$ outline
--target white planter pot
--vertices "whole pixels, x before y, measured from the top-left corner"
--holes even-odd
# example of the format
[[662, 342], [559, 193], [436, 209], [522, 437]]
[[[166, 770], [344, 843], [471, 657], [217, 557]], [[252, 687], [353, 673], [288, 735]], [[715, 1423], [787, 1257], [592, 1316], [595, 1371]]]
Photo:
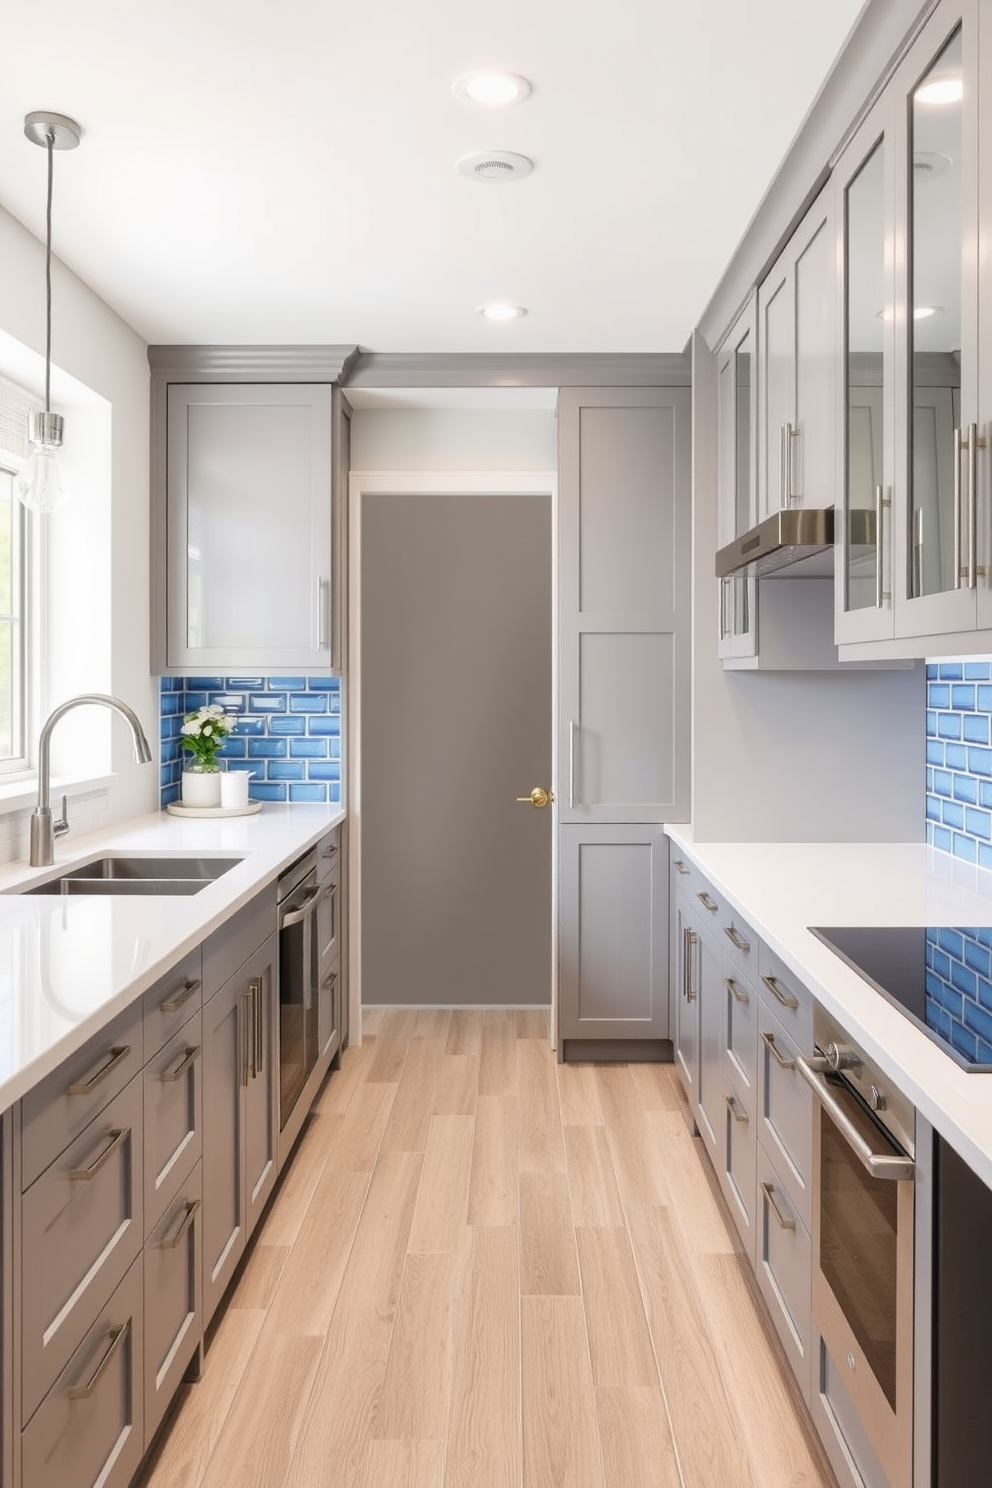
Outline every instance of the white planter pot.
[[220, 806], [221, 774], [220, 770], [206, 771], [188, 770], [183, 772], [181, 786], [181, 799], [184, 806], [196, 808], [211, 808]]

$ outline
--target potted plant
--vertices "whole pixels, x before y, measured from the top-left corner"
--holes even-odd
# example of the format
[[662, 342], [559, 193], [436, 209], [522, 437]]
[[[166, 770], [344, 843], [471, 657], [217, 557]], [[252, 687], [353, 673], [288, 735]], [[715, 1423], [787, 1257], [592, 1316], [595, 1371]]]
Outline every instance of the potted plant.
[[220, 806], [220, 770], [217, 755], [225, 740], [234, 731], [236, 720], [217, 704], [208, 704], [185, 714], [181, 732], [183, 749], [192, 756], [192, 760], [184, 765], [182, 780], [182, 801], [185, 806], [204, 808]]

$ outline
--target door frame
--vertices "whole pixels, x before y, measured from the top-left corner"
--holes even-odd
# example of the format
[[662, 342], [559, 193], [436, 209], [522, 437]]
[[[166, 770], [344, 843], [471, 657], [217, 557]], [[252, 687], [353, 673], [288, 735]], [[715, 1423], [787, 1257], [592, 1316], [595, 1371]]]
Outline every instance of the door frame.
[[391, 472], [353, 471], [349, 475], [348, 640], [346, 695], [348, 774], [347, 785], [348, 834], [348, 979], [352, 1043], [361, 1044], [361, 937], [362, 791], [360, 746], [362, 717], [361, 678], [362, 643], [361, 628], [361, 575], [363, 498], [367, 495], [461, 495], [469, 499], [478, 495], [529, 495], [550, 497], [552, 530], [551, 609], [552, 695], [550, 701], [552, 721], [550, 773], [555, 802], [552, 807], [551, 978], [550, 1047], [557, 1048], [558, 988], [558, 708], [558, 479], [556, 471]]

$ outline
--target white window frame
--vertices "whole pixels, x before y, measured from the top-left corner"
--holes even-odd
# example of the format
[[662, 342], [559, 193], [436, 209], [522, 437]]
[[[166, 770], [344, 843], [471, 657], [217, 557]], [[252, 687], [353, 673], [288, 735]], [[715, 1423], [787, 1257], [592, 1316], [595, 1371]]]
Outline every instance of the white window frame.
[[12, 605], [10, 616], [14, 622], [16, 643], [13, 654], [12, 674], [18, 682], [11, 700], [12, 718], [12, 742], [17, 750], [8, 757], [0, 757], [0, 782], [22, 778], [32, 773], [30, 742], [34, 731], [32, 705], [37, 693], [36, 684], [40, 655], [37, 633], [38, 608], [37, 601], [38, 588], [32, 526], [27, 513], [16, 497], [13, 481], [25, 462], [20, 457], [0, 448], [0, 472], [10, 477], [12, 510], [12, 547], [16, 549], [11, 577]]

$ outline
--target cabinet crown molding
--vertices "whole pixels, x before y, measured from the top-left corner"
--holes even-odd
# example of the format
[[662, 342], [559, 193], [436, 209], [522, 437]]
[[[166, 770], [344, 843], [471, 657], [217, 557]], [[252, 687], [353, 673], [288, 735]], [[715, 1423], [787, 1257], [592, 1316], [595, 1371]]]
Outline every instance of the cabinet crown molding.
[[148, 346], [148, 358], [153, 380], [188, 382], [344, 382], [358, 353], [358, 347], [346, 345], [189, 345]]

